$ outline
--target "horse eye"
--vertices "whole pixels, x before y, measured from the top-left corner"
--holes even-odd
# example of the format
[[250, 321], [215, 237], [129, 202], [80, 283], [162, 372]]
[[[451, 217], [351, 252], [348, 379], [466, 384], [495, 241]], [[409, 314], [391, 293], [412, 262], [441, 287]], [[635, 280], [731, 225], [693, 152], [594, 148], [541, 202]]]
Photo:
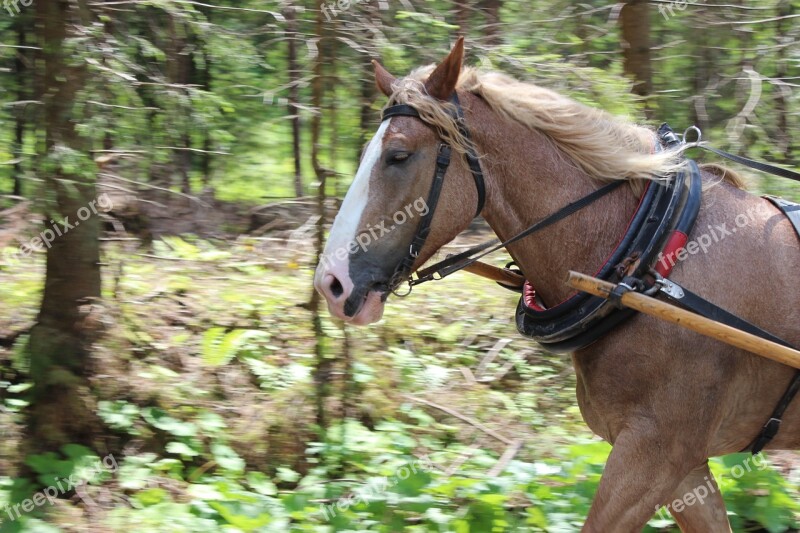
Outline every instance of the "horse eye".
[[412, 155], [408, 152], [394, 152], [388, 155], [387, 164], [391, 165], [394, 164], [399, 164], [404, 162]]

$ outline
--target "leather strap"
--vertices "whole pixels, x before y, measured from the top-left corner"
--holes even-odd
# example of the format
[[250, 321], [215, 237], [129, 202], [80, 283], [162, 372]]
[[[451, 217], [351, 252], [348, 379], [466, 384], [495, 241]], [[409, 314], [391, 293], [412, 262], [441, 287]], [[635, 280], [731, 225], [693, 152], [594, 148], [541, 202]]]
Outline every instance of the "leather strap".
[[477, 209], [474, 216], [478, 217], [481, 213], [485, 204], [485, 184], [483, 175], [478, 156], [475, 152], [470, 133], [467, 127], [463, 111], [457, 93], [454, 92], [451, 98], [451, 102], [455, 105], [456, 111], [457, 125], [462, 136], [468, 141], [466, 155], [466, 160], [473, 176], [478, 196]]
[[[400, 281], [411, 273], [412, 268], [428, 237], [436, 206], [438, 203], [444, 180], [450, 162], [451, 150], [449, 144], [439, 143], [435, 171], [427, 199], [428, 211], [420, 221], [409, 248], [409, 251], [395, 270], [394, 277], [399, 278]], [[391, 281], [392, 286], [399, 281], [396, 279]]]
[[[451, 146], [445, 142], [440, 142], [438, 149], [435, 171], [427, 199], [428, 211], [418, 224], [415, 234], [410, 245], [409, 250], [397, 266], [384, 292], [384, 300], [390, 291], [394, 293], [403, 280], [411, 277], [414, 265], [430, 233], [430, 227], [437, 207], [445, 176], [451, 160]], [[470, 135], [465, 123], [462, 109], [455, 91], [450, 99], [456, 109], [453, 117], [457, 124], [460, 132], [468, 142], [465, 156], [476, 186], [478, 197], [476, 216], [480, 215], [485, 203], [485, 183], [479, 160], [471, 141]], [[423, 120], [417, 109], [407, 104], [397, 104], [384, 109], [382, 116], [382, 121], [398, 116], [409, 116]]]
[[670, 300], [694, 312], [712, 320], [716, 321], [784, 346], [794, 348], [790, 343], [731, 313], [691, 291], [670, 280], [669, 282], [670, 288], [660, 290]]
[[415, 286], [425, 282], [446, 277], [476, 262], [485, 256], [510, 245], [526, 237], [558, 222], [589, 205], [616, 189], [625, 182], [621, 180], [610, 183], [594, 191], [545, 218], [505, 241], [501, 242], [497, 239], [485, 242], [464, 252], [449, 257], [418, 272], [418, 277], [410, 281], [411, 286]]
[[398, 104], [389, 107], [383, 110], [382, 117], [382, 122], [390, 118], [397, 116], [409, 116], [413, 117], [420, 118], [419, 112], [413, 107], [409, 105], [405, 104]]
[[[468, 142], [465, 158], [472, 174], [478, 196], [475, 217], [479, 216], [483, 209], [486, 195], [484, 177], [480, 163], [480, 159], [475, 151], [470, 132], [466, 125], [463, 109], [455, 91], [449, 101], [455, 106], [455, 114], [454, 118], [457, 124], [460, 133]], [[382, 116], [382, 121], [397, 116], [408, 116], [418, 118], [422, 120], [419, 113], [413, 106], [406, 104], [397, 104], [384, 109]]]
[[[667, 298], [692, 311], [705, 317], [787, 347], [794, 348], [790, 343], [731, 313], [670, 280], [661, 291]], [[743, 451], [750, 450], [753, 455], [758, 454], [777, 434], [780, 428], [782, 416], [800, 389], [800, 370], [795, 375], [773, 411], [770, 418], [752, 442]]]
[[742, 451], [750, 450], [753, 455], [757, 454], [777, 435], [782, 421], [782, 417], [793, 399], [800, 390], [800, 370], [795, 375], [769, 419], [753, 442]]
[[726, 152], [700, 143], [698, 147], [716, 154], [722, 157], [756, 170], [793, 180], [800, 181], [800, 173], [787, 169], [773, 165], [757, 161], [751, 159]]

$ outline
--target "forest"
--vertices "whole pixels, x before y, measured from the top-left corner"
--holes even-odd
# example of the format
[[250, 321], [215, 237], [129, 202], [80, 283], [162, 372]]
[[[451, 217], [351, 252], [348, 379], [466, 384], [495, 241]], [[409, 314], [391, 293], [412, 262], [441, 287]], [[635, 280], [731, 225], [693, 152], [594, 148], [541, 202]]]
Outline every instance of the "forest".
[[[406, 298], [389, 297], [382, 322], [360, 329], [333, 319], [312, 283], [330, 226], [357, 171], [363, 148], [377, 130], [387, 98], [376, 88], [373, 59], [397, 77], [443, 59], [460, 35], [466, 39], [466, 65], [535, 83], [588, 105], [654, 128], [667, 121], [678, 134], [695, 125], [714, 147], [795, 170], [800, 164], [800, 0], [585, 0], [3, 0], [0, 6], [0, 532], [213, 531], [403, 531], [422, 532], [581, 531], [612, 447], [588, 428], [575, 401], [576, 377], [570, 356], [549, 352], [517, 333], [514, 315], [519, 295], [465, 272], [421, 287]], [[735, 454], [710, 459], [734, 531], [800, 531], [800, 451], [766, 451], [763, 455]], [[800, 202], [800, 185], [737, 166], [751, 190]], [[454, 253], [493, 235], [480, 219], [439, 254]], [[655, 511], [646, 532], [680, 531], [671, 514]], [[717, 155], [695, 151], [697, 161], [722, 164]], [[511, 259], [499, 252], [489, 262], [501, 267]]]

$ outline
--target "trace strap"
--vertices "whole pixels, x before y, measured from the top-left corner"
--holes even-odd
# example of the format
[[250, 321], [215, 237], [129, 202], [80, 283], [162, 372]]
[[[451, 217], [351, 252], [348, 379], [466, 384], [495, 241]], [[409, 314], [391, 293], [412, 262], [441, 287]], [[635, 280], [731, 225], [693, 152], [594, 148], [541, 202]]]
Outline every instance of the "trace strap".
[[408, 281], [412, 287], [431, 280], [444, 278], [476, 262], [485, 256], [494, 252], [562, 220], [574, 213], [591, 204], [617, 188], [625, 182], [620, 180], [612, 182], [568, 205], [544, 219], [534, 224], [506, 241], [501, 242], [497, 239], [485, 242], [456, 255], [451, 256], [446, 259], [419, 271], [417, 279], [412, 279]]
[[770, 173], [774, 175], [793, 180], [800, 181], [800, 173], [784, 168], [750, 159], [723, 151], [704, 144], [697, 144], [696, 147], [709, 151], [727, 159], [762, 172]]

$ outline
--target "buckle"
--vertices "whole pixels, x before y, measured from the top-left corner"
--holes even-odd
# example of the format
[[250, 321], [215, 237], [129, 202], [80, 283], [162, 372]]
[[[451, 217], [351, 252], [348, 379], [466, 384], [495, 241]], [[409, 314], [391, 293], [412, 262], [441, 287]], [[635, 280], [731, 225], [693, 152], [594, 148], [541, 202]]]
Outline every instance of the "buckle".
[[764, 425], [760, 434], [760, 437], [770, 440], [774, 438], [777, 434], [780, 428], [781, 423], [781, 419], [777, 418], [770, 418], [768, 422]]
[[657, 134], [662, 144], [666, 147], [670, 147], [675, 146], [681, 144], [681, 139], [672, 129], [667, 123], [662, 123], [658, 129]]
[[440, 143], [438, 148], [437, 159], [437, 165], [441, 166], [445, 166], [449, 165], [450, 161], [451, 153], [451, 148], [448, 144], [444, 143]]

